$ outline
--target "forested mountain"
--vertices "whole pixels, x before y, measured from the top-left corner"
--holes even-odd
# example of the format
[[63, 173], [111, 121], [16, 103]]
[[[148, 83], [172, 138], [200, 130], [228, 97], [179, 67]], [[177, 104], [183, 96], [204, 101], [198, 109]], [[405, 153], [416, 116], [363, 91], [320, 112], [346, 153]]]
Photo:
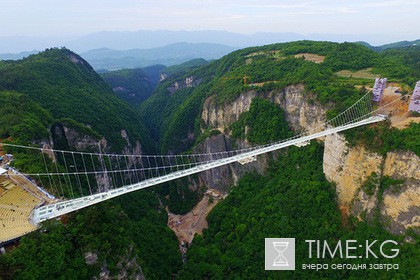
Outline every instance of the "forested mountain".
[[357, 42], [375, 51], [379, 52], [384, 51], [390, 49], [397, 49], [402, 48], [415, 46], [419, 46], [420, 44], [420, 40], [416, 40], [412, 41], [403, 41], [392, 43], [386, 44], [379, 46], [372, 46], [368, 43], [364, 42]]
[[[109, 87], [85, 60], [67, 49], [51, 49], [19, 61], [0, 61], [0, 139], [15, 143], [47, 148], [80, 150], [96, 152], [153, 153], [153, 144], [136, 111], [130, 106], [115, 95]], [[166, 225], [167, 215], [154, 194], [147, 191], [129, 195], [67, 216], [64, 222], [53, 221], [42, 224], [42, 230], [33, 233], [21, 240], [18, 248], [9, 254], [0, 257], [0, 279], [89, 279], [102, 273], [113, 276], [119, 274], [123, 277], [145, 277], [155, 279], [168, 279], [179, 270], [182, 262], [175, 235]], [[23, 172], [43, 166], [43, 162], [29, 154], [19, 154], [12, 151], [14, 158], [14, 165]], [[145, 69], [151, 73], [155, 69]]]
[[160, 79], [161, 71], [167, 67], [160, 65], [155, 65], [144, 68], [126, 69], [102, 73], [101, 76], [112, 88], [115, 94], [116, 94], [122, 99], [133, 105], [138, 105], [152, 95]]
[[[344, 70], [355, 73], [360, 70], [366, 69], [372, 74], [387, 76], [390, 80], [400, 81], [412, 86], [418, 78], [419, 72], [414, 70], [415, 64], [405, 64], [400, 57], [386, 53], [382, 54], [377, 53], [357, 44], [301, 41], [245, 49], [237, 51], [188, 73], [177, 77], [172, 77], [160, 84], [155, 94], [140, 106], [140, 113], [153, 136], [159, 143], [162, 150], [181, 151], [191, 147], [200, 134], [200, 116], [203, 103], [206, 97], [213, 96], [221, 104], [232, 101], [242, 93], [249, 91], [255, 91], [259, 93], [268, 92], [275, 89], [281, 89], [288, 85], [300, 83], [305, 84], [305, 88], [316, 93], [316, 99], [323, 103], [333, 102], [337, 105], [329, 112], [330, 116], [345, 108], [360, 96], [353, 85], [373, 83], [371, 78], [347, 79], [334, 74]], [[311, 59], [311, 54], [317, 56], [321, 63], [314, 63]], [[419, 51], [414, 49], [414, 54], [418, 55]], [[157, 111], [153, 110], [158, 107], [163, 109]], [[195, 134], [195, 138], [191, 138], [191, 133]]]
[[[0, 61], [0, 91], [14, 92], [8, 94], [23, 94], [23, 98], [29, 103], [34, 103], [46, 110], [51, 117], [49, 123], [45, 123], [44, 130], [48, 130], [54, 120], [59, 123], [61, 119], [70, 119], [78, 125], [93, 131], [108, 141], [108, 149], [115, 151], [120, 151], [129, 144], [135, 146], [136, 141], [140, 141], [144, 150], [151, 150], [153, 146], [146, 130], [142, 124], [137, 113], [115, 95], [110, 88], [93, 69], [88, 63], [79, 56], [67, 49], [50, 49], [43, 52], [18, 61]], [[18, 137], [28, 139], [33, 135], [26, 135], [37, 129], [32, 129], [28, 123], [29, 128], [26, 133], [20, 133]], [[121, 134], [122, 129], [126, 131], [131, 143], [127, 143]], [[12, 124], [5, 123], [7, 130], [13, 130]], [[5, 138], [13, 135], [6, 133], [0, 137]], [[17, 109], [10, 109], [11, 114], [15, 114]], [[14, 104], [10, 106], [21, 106], [21, 104]]]
[[[403, 240], [418, 240], [418, 231], [409, 226], [401, 227], [405, 222], [387, 215], [397, 207], [383, 203], [396, 195], [400, 197], [418, 189], [419, 178], [414, 171], [418, 165], [420, 152], [416, 140], [420, 135], [419, 121], [403, 129], [396, 129], [386, 122], [377, 126], [364, 127], [346, 132], [345, 137], [349, 142], [338, 158], [353, 163], [354, 167], [344, 164], [335, 167], [337, 173], [343, 172], [343, 182], [331, 175], [327, 158], [340, 151], [337, 140], [331, 139], [324, 147], [316, 143], [301, 149], [292, 148], [280, 154], [279, 159], [268, 157], [270, 172], [266, 175], [243, 175], [243, 167], [234, 166], [212, 173], [199, 174], [200, 180], [213, 188], [225, 190], [235, 183], [236, 188], [229, 191], [228, 198], [220, 202], [209, 215], [209, 228], [202, 236], [196, 236], [187, 254], [188, 261], [179, 274], [180, 279], [232, 279], [289, 278], [304, 279], [361, 277], [365, 275], [375, 278], [395, 277], [414, 278], [412, 266], [419, 253], [418, 244], [404, 243]], [[286, 138], [342, 111], [366, 93], [365, 87], [372, 87], [374, 76], [387, 76], [389, 82], [411, 89], [420, 75], [416, 70], [418, 49], [406, 48], [399, 51], [378, 53], [357, 44], [301, 41], [240, 50], [183, 75], [171, 78], [160, 84], [155, 94], [139, 106], [140, 112], [162, 152], [180, 152], [190, 149], [195, 152], [216, 152], [229, 147], [245, 147]], [[402, 241], [400, 264], [404, 268], [391, 273], [383, 271], [331, 271], [314, 273], [310, 271], [282, 274], [264, 271], [264, 239], [268, 237], [295, 237], [299, 240], [312, 239], [330, 240], [347, 239], [392, 239]], [[345, 172], [355, 172], [354, 192], [348, 201], [340, 195], [346, 187], [346, 179], [351, 186], [353, 178]], [[368, 176], [373, 169], [382, 172], [381, 183], [372, 183]], [[298, 267], [305, 258], [303, 245], [298, 249]], [[409, 220], [417, 214], [409, 208], [408, 212], [399, 212]], [[370, 209], [360, 205], [367, 202], [364, 197], [376, 201]], [[248, 170], [261, 173], [261, 166], [249, 164]], [[400, 174], [390, 167], [400, 163], [403, 170]], [[368, 157], [379, 157], [372, 167], [368, 162]], [[357, 153], [367, 153], [355, 161]], [[238, 183], [232, 178], [243, 177]], [[401, 234], [397, 237], [389, 232]], [[154, 111], [157, 106], [163, 110]], [[178, 192], [185, 190], [178, 186]]]
[[[416, 262], [419, 258], [418, 229], [415, 225], [416, 208], [412, 193], [416, 194], [420, 180], [418, 176], [420, 126], [416, 115], [404, 114], [401, 119], [414, 121], [395, 128], [392, 119], [380, 124], [356, 129], [315, 142], [305, 147], [293, 147], [261, 157], [257, 161], [243, 166], [238, 163], [201, 173], [195, 177], [131, 194], [69, 215], [63, 224], [57, 222], [45, 223], [42, 230], [22, 238], [20, 246], [10, 254], [0, 257], [0, 277], [7, 279], [46, 278], [86, 279], [104, 273], [113, 277], [144, 277], [151, 279], [282, 279], [379, 278], [414, 279]], [[118, 122], [140, 133], [142, 120], [161, 153], [208, 153], [248, 147], [286, 138], [334, 116], [358, 100], [373, 83], [374, 76], [385, 76], [406, 95], [420, 77], [417, 70], [419, 50], [413, 47], [378, 53], [360, 44], [301, 41], [239, 50], [209, 63], [193, 63], [188, 67], [173, 68], [150, 97], [134, 109], [117, 97], [86, 63], [67, 50], [50, 50], [40, 55], [16, 62], [0, 62], [1, 98], [15, 113], [9, 117], [12, 126], [2, 130], [3, 135], [17, 138], [23, 131], [30, 131], [22, 141], [34, 141], [47, 137], [50, 125], [59, 118], [71, 117], [79, 128], [99, 138], [112, 133], [111, 144], [119, 148], [120, 127], [103, 114], [104, 122], [85, 115], [85, 107], [98, 99], [113, 111], [112, 118], [126, 113]], [[338, 270], [318, 271], [302, 270], [299, 266], [305, 261], [312, 263], [344, 263], [349, 260], [338, 259], [308, 260], [304, 239], [329, 240], [397, 240], [401, 254], [395, 259], [352, 259], [352, 264], [399, 263], [400, 270]], [[164, 206], [176, 213], [189, 212], [208, 187], [228, 196], [220, 199], [208, 217], [209, 226], [188, 245], [187, 262], [182, 264], [175, 236], [166, 226], [168, 218]], [[293, 237], [298, 240], [296, 272], [277, 273], [264, 270], [264, 237]], [[74, 106], [83, 92], [90, 93], [81, 109]], [[83, 83], [85, 75], [94, 89], [100, 89], [107, 101]], [[50, 78], [60, 76], [60, 85], [51, 89]], [[64, 79], [68, 73], [81, 73], [69, 82]], [[131, 131], [130, 139], [140, 139], [142, 145], [148, 142]], [[20, 112], [15, 100], [28, 108], [28, 112]], [[36, 85], [23, 86], [31, 81], [28, 77], [35, 79]], [[27, 130], [20, 122], [35, 129]], [[48, 76], [39, 75], [48, 70]], [[39, 65], [29, 61], [41, 61]]]

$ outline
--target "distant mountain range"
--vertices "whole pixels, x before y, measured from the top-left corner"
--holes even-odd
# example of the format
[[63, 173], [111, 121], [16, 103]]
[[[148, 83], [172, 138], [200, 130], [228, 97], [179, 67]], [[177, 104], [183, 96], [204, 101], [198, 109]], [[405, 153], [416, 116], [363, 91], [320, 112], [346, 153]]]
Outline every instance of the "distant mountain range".
[[203, 43], [177, 43], [163, 47], [147, 49], [116, 50], [112, 49], [104, 48], [97, 49], [82, 53], [81, 56], [85, 59], [97, 70], [102, 69], [113, 70], [127, 68], [134, 68], [143, 67], [160, 64], [167, 66], [177, 65], [196, 58], [201, 58], [208, 60], [217, 59], [237, 49], [226, 45]]
[[107, 48], [119, 50], [142, 49], [147, 49], [161, 47], [179, 42], [196, 43], [208, 43], [226, 45], [239, 48], [300, 40], [317, 40], [339, 42], [349, 41], [347, 42], [365, 41], [372, 45], [381, 45], [387, 43], [416, 38], [406, 38], [402, 35], [378, 34], [327, 34], [323, 33], [302, 35], [302, 34], [286, 32], [260, 32], [252, 34], [241, 34], [224, 31], [205, 30], [199, 31], [180, 31], [158, 30], [154, 31], [144, 30], [130, 32], [126, 31], [113, 32], [109, 31], [100, 32], [78, 37], [41, 37], [19, 36], [0, 37], [0, 53], [18, 53], [23, 51], [40, 50], [47, 48], [64, 46], [76, 52], [81, 53], [94, 49]]
[[[160, 64], [167, 66], [177, 65], [196, 58], [202, 58], [206, 60], [217, 59], [241, 47], [264, 45], [274, 43], [308, 39], [334, 41], [340, 42], [345, 41], [357, 42], [375, 51], [381, 51], [385, 49], [416, 45], [420, 45], [420, 40], [412, 41], [402, 41], [379, 46], [372, 46], [371, 43], [378, 40], [378, 35], [311, 34], [306, 36], [294, 33], [256, 33], [252, 35], [237, 34], [225, 31], [172, 31], [162, 30], [158, 31], [116, 32], [101, 32], [88, 35], [62, 43], [66, 47], [77, 52], [93, 66], [95, 70], [115, 70], [127, 68], [131, 69]], [[33, 40], [35, 40], [35, 46], [40, 46], [40, 38], [28, 38], [25, 44], [24, 37], [11, 37], [6, 40], [0, 37], [0, 51], [9, 49], [16, 43], [15, 49], [19, 49], [19, 44], [23, 44], [29, 49]], [[25, 51], [17, 54], [13, 53], [0, 54], [0, 60], [17, 60], [40, 51]], [[53, 39], [47, 37], [46, 42], [51, 44]], [[47, 45], [45, 47], [51, 47], [55, 45]]]
[[379, 46], [371, 46], [369, 43], [365, 42], [356, 42], [362, 45], [366, 46], [372, 50], [376, 51], [377, 52], [383, 51], [389, 49], [394, 49], [408, 47], [420, 46], [420, 39], [413, 41], [403, 41], [392, 43], [387, 44]]

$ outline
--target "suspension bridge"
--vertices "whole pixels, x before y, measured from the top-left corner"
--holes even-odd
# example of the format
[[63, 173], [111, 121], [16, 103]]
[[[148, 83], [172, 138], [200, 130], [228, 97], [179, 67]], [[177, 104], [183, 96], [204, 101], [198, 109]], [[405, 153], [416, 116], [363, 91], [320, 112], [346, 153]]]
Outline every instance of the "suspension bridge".
[[8, 143], [1, 144], [17, 158], [23, 155], [28, 161], [38, 163], [27, 172], [18, 172], [19, 164], [15, 163], [15, 167], [12, 172], [8, 172], [7, 176], [24, 176], [33, 183], [46, 189], [57, 198], [53, 203], [36, 207], [31, 213], [30, 221], [36, 224], [104, 201], [121, 195], [201, 172], [210, 169], [237, 162], [244, 164], [255, 161], [257, 156], [294, 145], [303, 146], [311, 140], [357, 127], [383, 121], [388, 117], [385, 112], [389, 112], [389, 108], [404, 96], [394, 100], [378, 108], [374, 106], [371, 93], [367, 93], [345, 111], [321, 125], [309, 129], [287, 139], [263, 145], [242, 149], [203, 154], [160, 155], [134, 155], [71, 151], [22, 146]]

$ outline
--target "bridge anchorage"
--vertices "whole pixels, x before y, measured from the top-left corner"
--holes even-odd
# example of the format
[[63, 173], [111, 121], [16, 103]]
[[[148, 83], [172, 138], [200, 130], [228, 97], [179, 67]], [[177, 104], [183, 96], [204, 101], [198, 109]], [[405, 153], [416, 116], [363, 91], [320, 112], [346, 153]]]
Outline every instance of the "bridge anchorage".
[[323, 124], [305, 131], [295, 136], [276, 142], [244, 149], [205, 154], [157, 155], [133, 155], [98, 153], [57, 150], [23, 146], [5, 143], [2, 144], [9, 152], [17, 157], [22, 154], [40, 163], [33, 172], [22, 173], [11, 167], [6, 176], [13, 177], [18, 176], [28, 178], [33, 184], [50, 191], [54, 196], [49, 202], [33, 209], [30, 220], [35, 224], [87, 207], [118, 196], [214, 168], [236, 162], [244, 164], [254, 161], [258, 155], [285, 148], [292, 145], [300, 147], [308, 144], [311, 140], [357, 127], [383, 121], [387, 118], [387, 113], [390, 107], [403, 97], [398, 98], [378, 108], [374, 108], [371, 93], [367, 93], [345, 111]]

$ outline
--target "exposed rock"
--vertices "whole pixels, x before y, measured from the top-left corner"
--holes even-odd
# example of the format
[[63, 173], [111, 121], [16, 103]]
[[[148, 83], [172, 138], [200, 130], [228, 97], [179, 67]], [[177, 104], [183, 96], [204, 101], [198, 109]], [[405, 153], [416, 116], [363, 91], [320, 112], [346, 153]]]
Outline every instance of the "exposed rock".
[[[203, 130], [208, 128], [217, 129], [223, 133], [207, 139], [195, 148], [196, 152], [211, 153], [230, 150], [233, 145], [237, 149], [247, 148], [251, 146], [247, 141], [237, 140], [234, 142], [229, 136], [229, 128], [231, 124], [239, 120], [242, 113], [249, 111], [253, 98], [259, 97], [267, 99], [280, 106], [286, 113], [286, 118], [293, 129], [298, 131], [321, 125], [325, 120], [325, 111], [319, 103], [309, 101], [314, 97], [306, 92], [303, 85], [292, 85], [280, 90], [276, 90], [266, 93], [258, 93], [252, 90], [242, 94], [236, 98], [233, 102], [222, 104], [217, 103], [216, 96], [211, 96], [205, 100], [201, 116], [204, 124]], [[235, 185], [237, 181], [247, 173], [251, 171], [262, 173], [266, 170], [270, 156], [276, 156], [276, 153], [258, 156], [258, 161], [242, 165], [236, 163], [203, 172], [199, 174], [201, 181], [210, 188], [216, 189], [222, 192], [226, 193], [231, 186]]]
[[121, 130], [121, 134], [122, 138], [126, 141], [126, 144], [123, 150], [123, 154], [128, 155], [140, 155], [142, 154], [142, 150], [141, 145], [139, 140], [136, 140], [134, 148], [133, 145], [131, 143], [127, 133], [125, 129]]
[[[100, 273], [98, 277], [94, 277], [91, 279], [102, 280], [112, 280], [119, 279], [117, 280], [127, 279], [144, 280], [146, 279], [139, 264], [138, 265], [137, 259], [133, 251], [133, 248], [130, 246], [126, 253], [126, 255], [121, 258], [116, 267], [118, 268], [118, 275], [114, 276], [110, 275], [110, 272], [107, 264], [105, 260], [102, 264]], [[89, 265], [93, 265], [97, 263], [97, 255], [94, 263], [88, 263], [86, 259], [86, 255], [93, 253], [86, 253], [85, 256], [86, 263]], [[94, 257], [97, 254], [93, 254], [92, 256], [89, 255], [90, 258]]]
[[369, 152], [362, 146], [358, 146], [353, 148], [348, 147], [344, 136], [337, 134], [327, 135], [325, 142], [323, 168], [327, 180], [335, 182], [337, 185], [336, 189], [338, 196], [338, 202], [340, 206], [348, 207], [353, 201], [358, 190], [366, 179], [374, 172], [380, 175], [381, 171], [382, 156]]
[[413, 178], [420, 181], [420, 158], [412, 152], [388, 152], [387, 155], [384, 166], [384, 175], [399, 178]]
[[[267, 168], [269, 155], [263, 155], [258, 157], [258, 161], [256, 161], [243, 165], [235, 163], [204, 171], [199, 173], [200, 183], [204, 185], [208, 188], [217, 190], [225, 194], [233, 185], [236, 185], [237, 181], [247, 173], [251, 171], [262, 173]], [[219, 134], [206, 139], [195, 148], [194, 151], [200, 153], [216, 153], [231, 150], [233, 140], [224, 134]], [[250, 147], [246, 142], [239, 141], [235, 143], [238, 149]]]
[[[420, 222], [419, 214], [420, 162], [418, 157], [412, 152], [402, 152], [398, 151], [390, 152], [385, 157], [367, 150], [362, 146], [350, 147], [343, 136], [339, 134], [333, 134], [324, 138], [325, 144], [323, 168], [326, 178], [331, 182], [335, 182], [339, 207], [345, 215], [353, 214], [360, 219], [364, 218], [371, 220], [379, 206], [382, 220], [388, 220], [389, 230], [395, 233], [402, 233], [409, 227], [418, 227]], [[249, 110], [253, 99], [258, 96], [270, 100], [281, 107], [286, 113], [286, 118], [290, 126], [296, 131], [311, 129], [315, 127], [319, 130], [323, 129], [326, 118], [326, 112], [328, 105], [323, 106], [317, 102], [313, 94], [306, 92], [303, 85], [292, 85], [279, 90], [263, 93], [257, 93], [254, 89], [244, 93], [228, 104], [219, 104], [215, 95], [208, 97], [203, 104], [202, 117], [202, 130], [211, 129], [218, 129], [222, 134], [206, 139], [194, 149], [198, 152], [208, 153], [229, 150], [233, 145], [235, 149], [249, 147], [249, 143], [242, 141], [234, 142], [229, 136], [230, 125], [239, 120], [241, 114]], [[264, 172], [267, 166], [268, 159], [266, 155], [260, 157], [258, 161], [242, 166], [237, 163], [200, 173], [199, 177], [203, 184], [210, 187], [226, 193], [230, 187], [247, 172], [251, 171]], [[396, 193], [395, 190], [385, 190], [380, 200], [378, 196], [378, 187], [372, 195], [367, 195], [361, 187], [372, 173], [376, 173], [379, 177], [388, 176], [405, 180], [404, 187]]]
[[[198, 87], [196, 86], [200, 85], [203, 79], [201, 78], [195, 79], [194, 75], [186, 78], [182, 81], [176, 81], [170, 85], [167, 89], [170, 93], [171, 94], [173, 94], [179, 90], [187, 88]], [[162, 77], [161, 75], [161, 80], [162, 78], [166, 79], [166, 77]]]
[[169, 75], [165, 73], [161, 74], [160, 75], [159, 80], [160, 82], [165, 81], [168, 77]]
[[84, 64], [83, 60], [80, 59], [77, 55], [71, 54], [67, 57], [75, 64]]
[[381, 214], [388, 219], [389, 224], [388, 228], [394, 233], [403, 233], [407, 228], [411, 227], [416, 228], [419, 232], [420, 224], [420, 158], [412, 152], [389, 152], [387, 155], [384, 166], [383, 175], [405, 180], [404, 184], [400, 191], [395, 194], [395, 190], [389, 189], [385, 190], [383, 197], [383, 203], [381, 209]]
[[60, 138], [64, 140], [72, 150], [84, 151], [89, 149], [99, 151], [103, 148], [107, 148], [101, 146], [101, 140], [93, 136], [88, 134], [84, 134], [80, 132], [76, 129], [71, 126], [67, 126], [65, 122], [64, 124], [58, 124], [53, 127], [52, 130], [55, 139]]
[[[384, 157], [372, 152], [366, 150], [363, 146], [349, 147], [342, 135], [334, 134], [326, 137], [324, 153], [324, 172], [328, 180], [336, 183], [339, 207], [351, 208], [351, 213], [361, 219], [364, 213], [367, 220], [371, 220], [376, 209], [380, 208], [381, 220], [388, 230], [397, 234], [403, 234], [408, 227], [420, 228], [420, 167], [420, 158], [412, 152], [408, 152], [396, 151], [390, 152]], [[404, 183], [400, 189], [389, 188], [383, 191], [381, 202], [378, 198], [378, 187], [372, 196], [367, 195], [361, 187], [368, 177], [368, 176], [374, 172], [380, 176], [388, 176], [397, 179], [402, 179]]]
[[293, 129], [298, 131], [303, 129], [307, 129], [320, 126], [325, 123], [325, 119], [326, 109], [318, 103], [314, 101], [315, 97], [311, 94], [306, 92], [304, 86], [299, 84], [285, 87], [283, 90], [276, 90], [266, 93], [258, 93], [252, 90], [242, 94], [232, 102], [220, 105], [216, 101], [216, 96], [211, 96], [205, 100], [202, 112], [202, 119], [206, 126], [214, 128], [223, 132], [234, 122], [238, 121], [241, 114], [249, 110], [253, 99], [258, 96], [267, 99], [280, 106], [286, 113], [286, 119]]
[[86, 252], [84, 256], [86, 264], [89, 265], [95, 265], [98, 261], [98, 257], [96, 253], [90, 252]]
[[[374, 218], [375, 210], [377, 208], [378, 202], [378, 190], [377, 188], [372, 196], [367, 195], [362, 189], [359, 189], [354, 199], [353, 205], [351, 207], [351, 214], [355, 216], [360, 220], [364, 219], [370, 221]], [[365, 214], [365, 217], [362, 217], [362, 214]], [[348, 209], [348, 207], [345, 208]], [[345, 213], [348, 214], [350, 213]]]
[[410, 227], [415, 228], [417, 227], [417, 233], [420, 226], [420, 188], [419, 181], [415, 181], [410, 183], [402, 189], [399, 193], [395, 194], [390, 190], [385, 191], [383, 199], [383, 204], [381, 208], [381, 213], [384, 218], [385, 223], [391, 232], [398, 234], [404, 233], [406, 229]]
[[204, 103], [202, 113], [201, 115], [204, 122], [207, 127], [211, 127], [219, 130], [223, 132], [233, 123], [239, 120], [240, 115], [245, 112], [249, 111], [252, 101], [257, 95], [255, 91], [249, 91], [241, 95], [232, 102], [227, 104], [218, 105], [216, 101], [217, 96], [213, 95], [206, 99]]

